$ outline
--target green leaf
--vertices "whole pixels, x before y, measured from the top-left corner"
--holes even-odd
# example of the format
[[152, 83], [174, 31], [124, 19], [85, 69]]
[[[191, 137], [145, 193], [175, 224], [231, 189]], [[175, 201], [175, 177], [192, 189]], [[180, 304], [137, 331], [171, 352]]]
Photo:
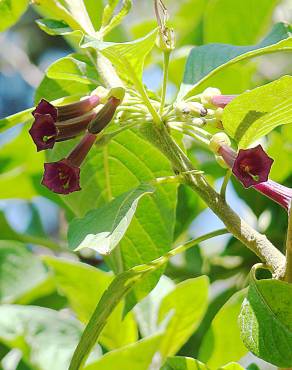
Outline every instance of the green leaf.
[[40, 29], [48, 34], [52, 36], [59, 35], [69, 35], [73, 33], [74, 32], [80, 32], [78, 31], [73, 31], [71, 27], [66, 23], [63, 21], [54, 19], [44, 18], [45, 19], [40, 19], [36, 20], [36, 22]]
[[157, 285], [142, 301], [138, 303], [134, 309], [135, 316], [138, 322], [139, 327], [142, 337], [146, 337], [152, 335], [160, 331], [157, 321], [159, 307], [163, 298], [174, 288], [175, 284], [172, 280], [167, 277], [162, 275]]
[[147, 184], [141, 184], [139, 187], [132, 190], [119, 196], [109, 203], [100, 208], [90, 211], [84, 218], [78, 219], [74, 219], [70, 224], [68, 234], [68, 238], [70, 249], [79, 250], [86, 248], [90, 248], [102, 254], [109, 255], [119, 243], [124, 236], [134, 216], [140, 199], [145, 195], [153, 193], [155, 189], [151, 186]]
[[71, 357], [81, 333], [81, 326], [77, 321], [65, 316], [61, 313], [45, 308], [30, 306], [2, 305], [0, 308], [0, 342], [11, 348], [16, 348], [21, 349], [25, 362], [34, 369], [47, 370], [62, 370], [67, 369]]
[[292, 367], [292, 285], [278, 280], [267, 279], [265, 280], [257, 280], [256, 275], [256, 267], [251, 272], [251, 282], [247, 297], [243, 304], [239, 319], [241, 330], [241, 334], [243, 341], [249, 350], [262, 359], [280, 368]]
[[160, 349], [161, 354], [164, 358], [175, 354], [193, 333], [200, 323], [207, 309], [208, 297], [208, 288], [209, 284], [207, 276], [200, 276], [202, 277], [186, 280], [180, 283], [162, 300], [159, 310], [158, 317], [159, 322], [169, 319], [161, 344]]
[[2, 32], [16, 23], [24, 12], [25, 12], [28, 6], [29, 2], [28, 0], [0, 0], [0, 16], [1, 20], [0, 27], [0, 32]]
[[24, 123], [24, 124], [32, 120], [31, 112], [33, 111], [33, 108], [26, 110], [12, 115], [2, 119], [0, 119], [0, 133], [18, 124]]
[[92, 63], [88, 56], [83, 55], [79, 54], [72, 54], [68, 56], [60, 59], [55, 62], [56, 63], [51, 64], [46, 73], [47, 77], [57, 80], [71, 80], [85, 84], [93, 84], [97, 86], [99, 83], [98, 79], [98, 75], [95, 67]]
[[[45, 268], [39, 259], [26, 249], [25, 245], [20, 243], [8, 241], [0, 241], [0, 274], [1, 278], [0, 285], [0, 303], [10, 303], [15, 302], [33, 289], [38, 288], [46, 281], [48, 276]], [[2, 223], [0, 223], [1, 233], [2, 238]]]
[[227, 67], [236, 63], [242, 61], [264, 54], [280, 51], [291, 51], [292, 49], [291, 27], [289, 25], [282, 23], [278, 23], [273, 28], [269, 34], [258, 44], [254, 46], [238, 46], [223, 44], [211, 44], [193, 48], [188, 58], [185, 71], [184, 80], [179, 93], [179, 98], [187, 97], [191, 96], [200, 91], [201, 85], [211, 77], [219, 72], [223, 71]]
[[253, 43], [266, 32], [267, 27], [271, 21], [272, 15], [275, 7], [279, 0], [238, 0], [235, 7], [233, 0], [213, 0], [210, 1], [206, 10], [204, 21], [204, 43], [214, 42], [227, 43], [231, 43], [235, 45], [249, 45]]
[[156, 335], [141, 340], [135, 343], [111, 352], [107, 353], [96, 362], [85, 366], [84, 370], [117, 370], [117, 366], [119, 370], [127, 370], [131, 369], [148, 370], [157, 349], [159, 345], [161, 339], [161, 335]]
[[87, 12], [90, 17], [92, 23], [96, 31], [97, 30], [99, 29], [101, 25], [101, 21], [103, 9], [104, 7], [103, 0], [83, 0], [85, 4], [87, 11]]
[[143, 38], [131, 42], [121, 43], [115, 43], [103, 42], [91, 37], [85, 37], [85, 38], [82, 44], [83, 47], [91, 47], [99, 51], [112, 62], [121, 78], [127, 82], [129, 81], [137, 87], [143, 87], [142, 76], [145, 58], [154, 47], [158, 31], [154, 30]]
[[224, 366], [219, 368], [219, 370], [244, 370], [244, 368], [240, 365], [236, 363], [230, 363]]
[[[147, 183], [155, 178], [167, 176], [173, 173], [169, 163], [163, 155], [142, 136], [136, 130], [127, 130], [113, 138], [108, 145], [101, 147], [96, 146], [91, 152], [82, 168], [81, 175], [81, 183], [82, 191], [62, 198], [78, 217], [83, 217], [88, 211], [102, 206], [112, 199], [137, 187], [142, 183]], [[153, 260], [169, 250], [172, 244], [176, 201], [176, 184], [171, 184], [158, 185], [152, 197], [147, 196], [142, 199], [125, 236], [116, 250], [118, 254], [110, 257], [110, 263], [115, 272], [120, 272], [136, 265]], [[155, 285], [162, 272], [157, 272], [142, 286], [135, 290], [136, 296], [132, 302], [136, 302], [147, 294]], [[74, 142], [68, 145], [56, 145], [54, 150], [50, 155], [49, 160], [57, 160], [67, 155]]]
[[[93, 312], [97, 303], [106, 289], [107, 289], [113, 278], [112, 274], [100, 270], [81, 263], [68, 261], [51, 257], [45, 257], [44, 261], [53, 271], [56, 284], [58, 288], [67, 298], [71, 307], [82, 322], [87, 323]], [[125, 319], [122, 319], [123, 303], [120, 303], [108, 320], [100, 338], [100, 343], [109, 350], [118, 348], [137, 341], [137, 329], [132, 313], [128, 314]]]
[[238, 97], [233, 101], [224, 109], [223, 120], [223, 125], [225, 130], [238, 144], [242, 148], [246, 148], [255, 141], [272, 131], [276, 127], [280, 125], [292, 123], [292, 76], [284, 76], [278, 80], [243, 94]]
[[86, 33], [90, 35], [94, 35], [95, 34], [95, 30], [91, 22], [91, 20], [88, 14], [86, 6], [84, 0], [63, 0], [64, 3], [66, 7], [71, 15], [73, 19], [78, 20], [78, 22]]
[[243, 344], [240, 336], [240, 332], [237, 321], [238, 321], [238, 317], [243, 300], [246, 295], [246, 291], [244, 290], [232, 296], [220, 310], [215, 317], [208, 332], [206, 334], [201, 345], [199, 355], [199, 359], [207, 364], [212, 369], [216, 369], [225, 364], [229, 361], [232, 360], [236, 361], [242, 358], [247, 352], [247, 350]]
[[162, 370], [208, 370], [208, 367], [202, 363], [192, 358], [186, 357], [177, 356], [175, 357], [169, 357], [164, 365], [161, 369]]
[[77, 100], [81, 97], [90, 94], [97, 86], [92, 84], [91, 85], [78, 82], [80, 81], [68, 80], [59, 80], [51, 79], [45, 76], [35, 93], [35, 103], [37, 104], [41, 99], [45, 99], [49, 101], [53, 101], [68, 97], [65, 101], [67, 102]]

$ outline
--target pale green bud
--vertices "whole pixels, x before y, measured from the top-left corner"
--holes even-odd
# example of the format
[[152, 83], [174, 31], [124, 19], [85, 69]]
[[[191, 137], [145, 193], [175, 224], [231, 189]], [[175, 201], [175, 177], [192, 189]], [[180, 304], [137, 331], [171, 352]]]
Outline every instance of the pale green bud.
[[229, 138], [224, 132], [222, 132], [215, 134], [211, 139], [209, 144], [209, 148], [215, 153], [218, 153], [219, 149], [223, 146], [231, 146], [231, 142]]
[[210, 87], [205, 90], [204, 91], [201, 96], [201, 101], [203, 105], [212, 105], [212, 98], [215, 96], [221, 95], [221, 91], [219, 89]]

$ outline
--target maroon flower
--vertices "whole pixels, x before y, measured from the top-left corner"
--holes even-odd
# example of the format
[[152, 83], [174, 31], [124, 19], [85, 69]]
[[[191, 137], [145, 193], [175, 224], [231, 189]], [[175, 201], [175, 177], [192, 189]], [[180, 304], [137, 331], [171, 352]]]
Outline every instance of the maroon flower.
[[268, 156], [259, 144], [257, 147], [249, 149], [243, 150], [244, 149], [239, 150], [238, 154], [229, 147], [225, 146], [221, 147], [218, 152], [229, 166], [232, 167], [232, 172], [243, 185], [243, 186], [247, 188], [267, 181], [273, 161], [273, 159]]
[[121, 100], [113, 96], [109, 98], [107, 102], [103, 107], [97, 114], [95, 118], [90, 124], [88, 128], [88, 131], [94, 134], [96, 134], [100, 132], [110, 123], [113, 118], [117, 108], [120, 104]]
[[292, 202], [292, 189], [284, 186], [275, 182], [271, 180], [268, 180], [268, 181], [255, 185], [254, 188], [261, 193], [265, 195], [279, 204], [289, 212]]
[[212, 104], [216, 106], [221, 108], [225, 108], [227, 104], [231, 102], [233, 99], [237, 97], [237, 95], [215, 95], [217, 96], [213, 96], [211, 99]]
[[100, 103], [100, 97], [93, 95], [78, 102], [58, 107], [55, 106], [43, 99], [40, 102], [36, 108], [32, 113], [35, 119], [33, 124], [29, 132], [37, 147], [37, 151], [54, 148], [53, 147], [56, 141], [71, 139], [82, 132], [85, 131], [91, 121], [97, 114], [92, 110]]
[[80, 190], [80, 168], [72, 165], [66, 158], [60, 161], [53, 163], [45, 163], [44, 166], [45, 171], [43, 177], [42, 184], [54, 192], [60, 194], [68, 194]]
[[42, 182], [42, 184], [54, 192], [60, 194], [68, 194], [77, 191], [81, 190], [80, 183], [80, 167], [86, 156], [88, 154], [96, 139], [96, 135], [87, 132], [81, 140], [68, 156], [68, 157], [57, 162], [51, 163], [45, 163], [44, 166], [45, 170]]

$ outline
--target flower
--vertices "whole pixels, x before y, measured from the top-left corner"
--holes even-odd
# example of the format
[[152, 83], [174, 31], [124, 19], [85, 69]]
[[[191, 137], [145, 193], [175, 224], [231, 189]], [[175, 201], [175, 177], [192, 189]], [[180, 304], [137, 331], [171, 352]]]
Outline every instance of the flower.
[[[75, 147], [67, 157], [57, 162], [51, 163], [45, 163], [44, 167], [45, 169], [42, 184], [56, 193], [61, 194], [67, 194], [81, 190], [80, 183], [80, 167], [96, 140], [97, 134], [103, 130], [111, 121], [115, 113], [117, 106], [120, 104], [121, 100], [113, 96], [111, 96], [89, 125], [85, 134], [81, 140]], [[70, 124], [65, 124], [61, 129], [59, 125], [60, 133], [70, 127], [70, 131], [72, 134], [73, 121], [76, 118], [72, 118]], [[47, 120], [46, 114], [45, 113], [42, 117]], [[65, 136], [70, 134], [66, 132]], [[77, 127], [80, 123], [76, 123]], [[70, 120], [65, 121], [69, 122]]]
[[77, 102], [58, 107], [56, 107], [47, 101], [42, 99], [36, 108], [32, 113], [34, 120], [33, 124], [29, 132], [39, 151], [53, 148], [56, 141], [67, 140], [79, 134], [86, 129], [88, 125], [96, 115], [93, 109], [100, 103], [100, 99], [96, 94]]
[[68, 194], [77, 191], [81, 190], [80, 183], [80, 167], [86, 156], [90, 150], [94, 143], [96, 139], [96, 135], [87, 132], [78, 144], [67, 157], [57, 162], [49, 163], [44, 163], [44, 175], [42, 180], [42, 184], [54, 192], [60, 194]]
[[218, 152], [229, 166], [232, 167], [232, 172], [241, 183], [247, 188], [267, 181], [274, 160], [268, 156], [261, 146], [261, 144], [253, 148], [244, 150], [242, 148], [237, 154], [234, 150], [227, 146], [221, 146]]
[[289, 212], [292, 202], [292, 189], [284, 186], [275, 182], [271, 180], [267, 181], [253, 186], [256, 190], [273, 200], [280, 205]]
[[216, 95], [211, 98], [211, 103], [216, 106], [220, 108], [225, 108], [227, 104], [229, 104], [233, 99], [237, 97], [237, 95]]
[[45, 163], [44, 166], [45, 170], [42, 182], [42, 184], [48, 188], [56, 193], [61, 194], [69, 194], [69, 193], [81, 190], [79, 182], [80, 182], [80, 168], [72, 165], [66, 158], [62, 160], [54, 163]]

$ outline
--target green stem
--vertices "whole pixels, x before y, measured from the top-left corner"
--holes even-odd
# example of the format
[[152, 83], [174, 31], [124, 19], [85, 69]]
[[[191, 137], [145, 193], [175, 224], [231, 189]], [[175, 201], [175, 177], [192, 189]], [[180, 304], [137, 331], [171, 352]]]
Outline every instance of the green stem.
[[52, 241], [52, 240], [34, 236], [26, 234], [19, 234], [18, 236], [18, 240], [22, 242], [30, 244], [43, 246], [48, 248], [54, 251], [61, 251], [62, 249], [59, 245]]
[[226, 172], [223, 183], [222, 184], [221, 191], [220, 189], [220, 194], [222, 198], [222, 200], [223, 198], [225, 202], [226, 200], [226, 192], [229, 181], [232, 174], [232, 172], [229, 168]]
[[287, 283], [292, 283], [292, 208], [291, 206], [289, 213], [288, 224], [288, 228], [286, 246], [286, 262], [285, 277], [285, 281], [289, 282]]
[[162, 115], [165, 105], [167, 89], [168, 75], [169, 71], [170, 53], [169, 51], [165, 51], [164, 54], [163, 73], [163, 82], [162, 86], [161, 103], [159, 114]]
[[70, 365], [69, 370], [78, 370], [82, 368], [88, 357], [93, 347], [97, 341], [109, 317], [113, 311], [120, 302], [142, 278], [156, 270], [168, 262], [170, 258], [191, 248], [204, 241], [217, 236], [227, 234], [227, 229], [222, 229], [207, 234], [193, 240], [177, 247], [167, 253], [163, 256], [147, 264], [140, 265], [116, 276], [101, 298], [83, 333], [80, 341], [75, 351]]

